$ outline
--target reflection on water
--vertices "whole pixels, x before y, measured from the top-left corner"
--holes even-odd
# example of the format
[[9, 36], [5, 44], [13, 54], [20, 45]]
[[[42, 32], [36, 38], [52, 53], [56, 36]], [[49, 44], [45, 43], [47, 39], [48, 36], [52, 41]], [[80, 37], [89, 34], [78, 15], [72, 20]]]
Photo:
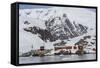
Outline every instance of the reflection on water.
[[56, 56], [51, 56], [37, 57], [19, 57], [19, 63], [21, 64], [34, 63], [38, 63], [47, 62], [51, 62], [64, 61], [71, 61], [84, 60], [92, 60], [96, 59], [96, 54], [86, 54], [82, 55], [62, 55], [58, 56], [60, 55]]

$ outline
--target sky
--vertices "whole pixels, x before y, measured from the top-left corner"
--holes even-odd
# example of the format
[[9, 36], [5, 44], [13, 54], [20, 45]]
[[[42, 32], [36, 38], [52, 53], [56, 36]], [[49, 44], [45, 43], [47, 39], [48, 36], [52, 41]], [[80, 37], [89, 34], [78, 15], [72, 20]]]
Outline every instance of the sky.
[[[32, 5], [24, 4], [20, 4], [19, 7], [19, 9], [31, 9], [44, 8], [50, 8], [54, 6], [48, 6], [36, 5]], [[96, 12], [96, 9], [90, 8], [85, 8], [88, 9], [90, 11]]]
[[20, 4], [19, 7], [19, 9], [30, 9], [43, 8], [49, 8], [53, 6], [48, 6], [36, 5], [32, 5]]

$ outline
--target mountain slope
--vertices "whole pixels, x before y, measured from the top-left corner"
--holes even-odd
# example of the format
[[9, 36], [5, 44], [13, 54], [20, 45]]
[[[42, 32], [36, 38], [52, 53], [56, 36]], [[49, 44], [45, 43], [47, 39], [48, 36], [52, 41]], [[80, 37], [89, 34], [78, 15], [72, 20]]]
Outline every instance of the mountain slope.
[[[73, 8], [65, 7], [67, 8], [61, 7], [51, 7], [53, 8], [49, 8], [33, 9], [20, 9], [19, 12], [19, 32], [20, 40], [19, 38], [20, 43], [18, 44], [20, 44], [20, 48], [22, 48], [19, 50], [26, 52], [24, 51], [29, 51], [32, 44], [34, 47], [34, 49], [36, 49], [45, 44], [46, 44], [46, 48], [47, 47], [53, 48], [53, 43], [56, 43], [56, 41], [61, 40], [67, 40], [67, 43], [70, 38], [70, 40], [73, 39], [81, 36], [88, 35], [95, 35], [95, 13], [92, 12], [87, 10], [88, 9], [80, 8]], [[73, 40], [71, 42], [77, 43], [76, 42], [78, 41], [74, 42]]]

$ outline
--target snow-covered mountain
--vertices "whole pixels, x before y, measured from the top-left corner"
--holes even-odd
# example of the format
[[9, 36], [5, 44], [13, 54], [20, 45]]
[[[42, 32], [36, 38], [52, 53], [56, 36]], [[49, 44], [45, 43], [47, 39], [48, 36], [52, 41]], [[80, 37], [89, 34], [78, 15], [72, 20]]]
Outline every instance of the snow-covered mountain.
[[[26, 51], [30, 50], [30, 46], [33, 45], [35, 49], [36, 48], [39, 48], [39, 46], [43, 46], [45, 44], [47, 48], [53, 48], [53, 43], [54, 43], [59, 40], [70, 40], [68, 39], [72, 40], [72, 39], [87, 35], [89, 35], [94, 36], [95, 34], [95, 18], [96, 20], [95, 16], [96, 16], [94, 12], [89, 11], [88, 9], [83, 8], [79, 8], [63, 7], [52, 7], [50, 8], [46, 8], [30, 9], [20, 9], [19, 12], [19, 32], [20, 30], [19, 34], [20, 48], [21, 48], [20, 50], [25, 52]], [[75, 44], [77, 42], [73, 43]], [[74, 42], [74, 41], [70, 41], [73, 42]]]

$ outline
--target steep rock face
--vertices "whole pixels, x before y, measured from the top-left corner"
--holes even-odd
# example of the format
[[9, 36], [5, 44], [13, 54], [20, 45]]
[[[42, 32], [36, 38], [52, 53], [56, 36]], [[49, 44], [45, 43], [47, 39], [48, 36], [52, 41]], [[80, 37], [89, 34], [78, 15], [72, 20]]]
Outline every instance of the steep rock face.
[[44, 21], [45, 23], [46, 29], [42, 29], [42, 28], [36, 26], [32, 26], [27, 28], [24, 28], [25, 31], [30, 32], [33, 34], [38, 34], [41, 39], [46, 42], [48, 40], [52, 42], [53, 41], [59, 40], [57, 39], [63, 40], [76, 37], [82, 35], [87, 32], [87, 27], [82, 25], [83, 24], [76, 24], [75, 22], [71, 22], [67, 16], [66, 14], [62, 14], [62, 16], [57, 16], [50, 18], [49, 19]]
[[47, 28], [51, 33], [53, 36], [54, 34], [56, 38], [57, 36], [57, 38], [62, 40], [70, 38], [76, 37], [80, 35], [82, 35], [87, 32], [87, 27], [81, 24], [75, 24], [75, 22], [71, 22], [68, 18], [66, 14], [62, 14], [62, 16], [60, 17], [56, 17], [52, 18], [45, 22], [45, 24]]
[[50, 42], [55, 41], [53, 37], [49, 31], [45, 29], [40, 29], [39, 27], [33, 26], [35, 27], [24, 28], [24, 30], [33, 34], [37, 34], [39, 38], [40, 37], [43, 41], [47, 42], [47, 40], [52, 41]]

